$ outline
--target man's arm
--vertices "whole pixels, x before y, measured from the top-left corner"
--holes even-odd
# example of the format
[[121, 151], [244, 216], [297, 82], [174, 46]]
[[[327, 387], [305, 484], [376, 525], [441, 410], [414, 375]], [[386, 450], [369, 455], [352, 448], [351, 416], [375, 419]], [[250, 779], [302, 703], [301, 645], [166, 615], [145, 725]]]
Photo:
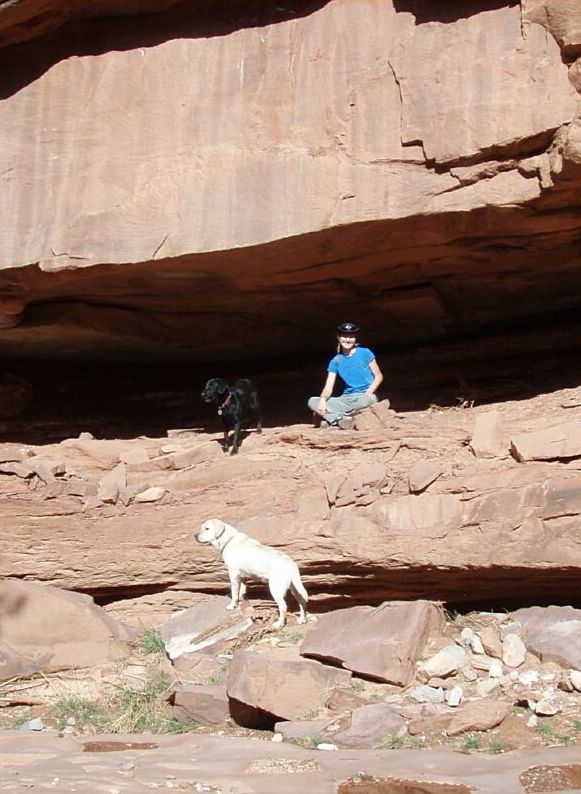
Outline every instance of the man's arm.
[[329, 372], [324, 386], [319, 399], [319, 404], [316, 412], [322, 416], [326, 413], [327, 399], [331, 397], [336, 379], [336, 373], [332, 372]]
[[368, 396], [372, 396], [376, 391], [383, 380], [383, 375], [375, 358], [369, 364], [370, 369], [375, 378], [368, 388], [365, 393]]

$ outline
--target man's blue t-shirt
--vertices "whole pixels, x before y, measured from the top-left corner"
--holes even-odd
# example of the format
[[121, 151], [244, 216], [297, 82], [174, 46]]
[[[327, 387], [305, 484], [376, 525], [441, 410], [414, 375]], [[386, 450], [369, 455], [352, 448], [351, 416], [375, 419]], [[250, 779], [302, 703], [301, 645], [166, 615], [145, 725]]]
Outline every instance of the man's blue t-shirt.
[[375, 359], [375, 355], [369, 349], [362, 347], [356, 347], [351, 356], [347, 356], [340, 352], [332, 358], [327, 369], [328, 372], [338, 374], [344, 382], [346, 387], [343, 393], [345, 394], [365, 392], [374, 380], [374, 376], [368, 365]]

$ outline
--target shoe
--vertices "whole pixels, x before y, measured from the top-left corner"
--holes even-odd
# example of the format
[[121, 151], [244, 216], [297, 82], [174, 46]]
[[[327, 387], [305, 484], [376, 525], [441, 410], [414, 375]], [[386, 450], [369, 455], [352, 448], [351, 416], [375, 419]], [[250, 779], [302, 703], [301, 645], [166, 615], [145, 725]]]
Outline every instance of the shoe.
[[346, 416], [348, 417], [344, 417], [337, 422], [338, 427], [343, 430], [349, 430], [353, 429], [354, 421], [352, 417]]
[[323, 419], [322, 419], [319, 425], [319, 428], [322, 429], [327, 429], [332, 426], [330, 424], [330, 423]]

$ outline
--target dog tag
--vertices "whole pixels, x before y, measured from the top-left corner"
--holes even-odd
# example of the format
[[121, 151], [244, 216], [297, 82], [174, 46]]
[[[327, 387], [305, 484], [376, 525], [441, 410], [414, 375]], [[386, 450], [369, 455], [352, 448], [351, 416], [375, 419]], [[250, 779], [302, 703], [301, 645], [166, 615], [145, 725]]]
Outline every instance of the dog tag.
[[223, 413], [223, 412], [221, 408], [219, 408], [218, 411], [218, 415], [220, 415], [220, 417]]

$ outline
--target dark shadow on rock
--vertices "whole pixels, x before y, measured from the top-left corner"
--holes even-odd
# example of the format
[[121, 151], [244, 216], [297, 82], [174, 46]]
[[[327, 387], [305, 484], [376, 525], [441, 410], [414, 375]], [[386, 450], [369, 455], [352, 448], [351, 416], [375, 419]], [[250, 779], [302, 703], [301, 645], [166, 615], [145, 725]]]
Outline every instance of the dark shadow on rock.
[[72, 57], [95, 56], [110, 51], [122, 51], [153, 47], [173, 39], [192, 39], [225, 36], [243, 28], [259, 28], [310, 15], [326, 5], [329, 0], [284, 0], [274, 3], [262, 0], [209, 2], [205, 0], [187, 0], [161, 12], [138, 15], [93, 17], [71, 21], [43, 36], [0, 49], [0, 68], [2, 75], [1, 99], [7, 98], [35, 80], [58, 62]]
[[257, 707], [253, 707], [249, 705], [229, 697], [229, 703], [230, 715], [234, 722], [238, 725], [249, 729], [273, 731], [275, 724], [281, 719], [274, 715]]
[[[98, 439], [176, 436], [182, 433], [213, 433], [222, 438], [223, 423], [214, 406], [206, 404], [199, 396], [205, 382], [219, 371], [230, 381], [247, 376], [256, 382], [260, 394], [265, 428], [311, 425], [312, 415], [307, 406], [308, 397], [319, 394], [325, 380], [326, 368], [333, 351], [331, 347], [328, 354], [289, 355], [250, 364], [219, 362], [211, 366], [172, 362], [126, 362], [2, 361], [3, 383], [26, 383], [26, 401], [10, 416], [0, 416], [0, 441], [27, 444], [55, 443], [88, 432]], [[561, 315], [527, 327], [498, 327], [485, 334], [473, 334], [420, 347], [385, 349], [364, 340], [374, 351], [385, 376], [379, 397], [388, 399], [395, 412], [435, 409], [457, 409], [531, 397], [579, 385], [578, 361], [580, 336], [578, 320]], [[255, 433], [253, 420], [243, 425], [244, 439]]]
[[453, 23], [466, 18], [505, 7], [518, 5], [518, 0], [471, 0], [467, 2], [463, 0], [456, 0], [452, 2], [448, 0], [394, 0], [395, 10], [400, 13], [405, 12], [413, 14], [417, 25], [425, 24], [433, 22], [444, 23]]

